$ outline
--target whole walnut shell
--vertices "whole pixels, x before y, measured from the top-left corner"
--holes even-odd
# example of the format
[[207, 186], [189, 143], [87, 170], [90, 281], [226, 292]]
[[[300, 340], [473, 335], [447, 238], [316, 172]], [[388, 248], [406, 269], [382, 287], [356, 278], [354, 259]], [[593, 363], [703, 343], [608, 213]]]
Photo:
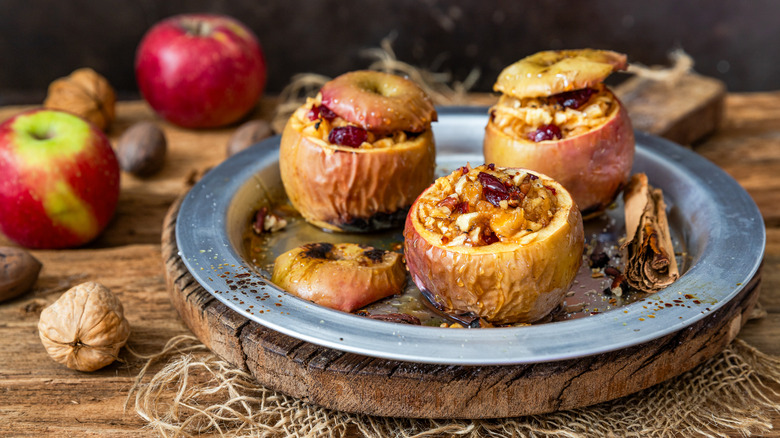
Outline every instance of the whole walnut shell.
[[91, 122], [103, 131], [107, 131], [115, 116], [116, 95], [110, 83], [102, 76], [90, 68], [82, 68], [76, 70], [67, 77], [60, 78], [52, 82], [49, 87], [47, 96], [43, 104], [46, 108], [66, 111], [79, 116]]
[[124, 316], [122, 304], [107, 288], [97, 282], [87, 282], [76, 286], [67, 291], [54, 303], [42, 311], [38, 326], [40, 338], [51, 358], [69, 368], [81, 371], [94, 371], [112, 363], [116, 358], [121, 347], [125, 345], [130, 333], [129, 323]]

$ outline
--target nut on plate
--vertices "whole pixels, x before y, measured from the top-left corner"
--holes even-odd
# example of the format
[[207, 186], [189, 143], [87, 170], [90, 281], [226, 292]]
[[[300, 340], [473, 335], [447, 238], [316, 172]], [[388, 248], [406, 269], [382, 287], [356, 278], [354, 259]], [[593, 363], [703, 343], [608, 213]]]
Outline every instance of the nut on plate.
[[8, 300], [22, 294], [30, 289], [37, 279], [42, 265], [39, 261], [28, 252], [20, 248], [12, 247], [0, 247], [0, 301]]
[[162, 130], [155, 124], [151, 122], [140, 122], [133, 125], [124, 132], [117, 142], [116, 150], [120, 168], [125, 171], [140, 176], [148, 176], [157, 172], [163, 167], [167, 150], [167, 140]]
[[50, 357], [69, 368], [81, 371], [94, 371], [110, 364], [116, 360], [120, 348], [125, 345], [130, 333], [130, 328], [121, 303], [105, 286], [95, 282], [86, 282], [71, 288], [51, 305], [42, 311], [38, 326], [40, 338]]
[[82, 68], [76, 70], [68, 76], [53, 81], [49, 86], [47, 96], [43, 104], [44, 108], [63, 110], [79, 116], [91, 122], [103, 131], [107, 131], [115, 117], [115, 110], [116, 96], [114, 90], [106, 78], [89, 68]]

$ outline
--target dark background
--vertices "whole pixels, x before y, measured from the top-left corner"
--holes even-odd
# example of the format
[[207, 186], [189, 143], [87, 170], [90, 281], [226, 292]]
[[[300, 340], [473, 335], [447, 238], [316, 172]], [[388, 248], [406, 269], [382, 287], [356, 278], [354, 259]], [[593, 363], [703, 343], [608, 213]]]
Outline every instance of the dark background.
[[587, 1], [563, 0], [512, 1], [374, 0], [275, 0], [199, 1], [125, 0], [113, 1], [79, 0], [0, 0], [0, 104], [42, 102], [49, 82], [80, 67], [90, 66], [108, 78], [122, 99], [138, 97], [133, 71], [134, 51], [145, 31], [160, 19], [182, 12], [207, 12], [227, 14], [238, 18], [255, 32], [263, 45], [269, 70], [267, 93], [278, 93], [295, 73], [312, 72], [332, 76], [369, 65], [361, 51], [378, 46], [383, 38], [394, 35], [393, 46], [399, 60], [436, 71], [452, 73], [454, 80], [463, 80], [475, 66], [482, 72], [475, 91], [489, 91], [501, 68], [538, 50], [587, 47], [612, 49], [629, 54], [629, 60], [647, 65], [668, 64], [667, 52], [680, 47], [694, 57], [696, 72], [724, 80], [730, 91], [780, 90], [780, 2], [769, 0], [718, 1], [632, 0]]

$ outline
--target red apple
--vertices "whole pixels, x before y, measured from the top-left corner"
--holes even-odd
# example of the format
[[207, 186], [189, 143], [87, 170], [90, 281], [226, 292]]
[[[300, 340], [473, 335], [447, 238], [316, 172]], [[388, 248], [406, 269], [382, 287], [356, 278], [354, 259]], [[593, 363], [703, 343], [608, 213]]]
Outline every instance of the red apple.
[[19, 114], [0, 124], [0, 223], [0, 229], [7, 237], [21, 245], [32, 248], [62, 248], [78, 246], [89, 242], [101, 233], [112, 217], [118, 200], [120, 171], [116, 157], [106, 136], [95, 126], [72, 114], [55, 110], [36, 109]]
[[239, 120], [253, 108], [262, 94], [266, 80], [266, 66], [262, 49], [255, 35], [245, 25], [230, 17], [217, 15], [195, 14], [187, 14], [171, 17], [158, 23], [149, 30], [143, 38], [137, 50], [135, 64], [135, 74], [142, 95], [155, 111], [168, 121], [186, 128], [207, 128], [223, 126]]

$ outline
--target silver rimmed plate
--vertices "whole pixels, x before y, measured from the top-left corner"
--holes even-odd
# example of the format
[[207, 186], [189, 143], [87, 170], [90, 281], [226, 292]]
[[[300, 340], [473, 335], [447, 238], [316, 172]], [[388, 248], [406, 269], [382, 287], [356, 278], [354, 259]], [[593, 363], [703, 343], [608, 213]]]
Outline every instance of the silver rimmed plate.
[[[249, 218], [260, 203], [285, 199], [278, 168], [279, 136], [266, 140], [228, 159], [203, 177], [185, 197], [177, 217], [176, 236], [181, 258], [195, 279], [211, 294], [244, 317], [289, 336], [326, 347], [369, 356], [413, 362], [466, 365], [498, 365], [543, 362], [582, 357], [640, 344], [683, 329], [703, 318], [736, 296], [759, 269], [765, 247], [765, 230], [759, 210], [748, 194], [726, 173], [694, 152], [657, 137], [637, 132], [634, 172], [646, 172], [652, 185], [663, 189], [673, 232], [686, 255], [686, 272], [676, 283], [642, 302], [636, 302], [583, 318], [513, 328], [450, 329], [389, 323], [331, 310], [297, 298], [274, 286], [248, 258], [242, 242]], [[482, 163], [482, 139], [487, 119], [487, 107], [447, 107], [439, 109], [439, 120], [434, 126], [438, 165], [453, 168], [467, 163]]]

